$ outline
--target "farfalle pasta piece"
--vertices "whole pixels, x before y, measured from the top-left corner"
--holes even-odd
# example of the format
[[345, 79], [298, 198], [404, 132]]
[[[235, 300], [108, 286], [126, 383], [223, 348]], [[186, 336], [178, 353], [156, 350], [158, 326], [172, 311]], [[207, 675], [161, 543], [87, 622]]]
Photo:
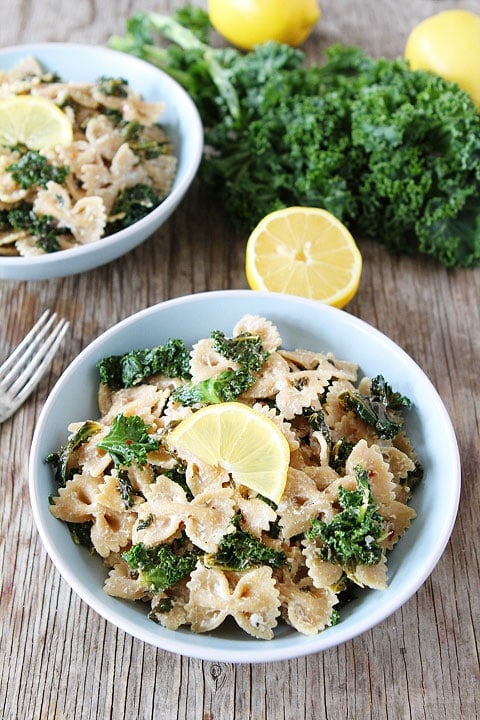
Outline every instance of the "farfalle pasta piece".
[[291, 372], [287, 375], [283, 376], [277, 380], [277, 386], [276, 405], [283, 416], [288, 420], [292, 419], [297, 415], [302, 414], [304, 408], [320, 409], [320, 401], [319, 399], [328, 383], [328, 378], [324, 378], [316, 371], [300, 370]]
[[409, 473], [413, 472], [415, 469], [415, 464], [414, 460], [401, 450], [392, 445], [388, 445], [384, 442], [379, 444], [380, 450], [385, 461], [388, 465], [389, 469], [397, 483], [406, 479]]
[[38, 215], [49, 215], [56, 219], [60, 228], [68, 228], [79, 244], [83, 244], [96, 241], [102, 236], [106, 222], [106, 216], [105, 207], [101, 198], [97, 197], [83, 197], [73, 205], [70, 196], [64, 187], [50, 180], [44, 189], [39, 189], [33, 204], [33, 211]]
[[96, 497], [99, 481], [97, 478], [84, 473], [82, 474], [76, 474], [66, 483], [65, 487], [61, 487], [58, 492], [58, 496], [54, 497], [50, 506], [50, 512], [57, 518], [66, 522], [77, 523], [83, 523], [93, 519], [95, 514], [96, 501]]
[[128, 600], [143, 600], [147, 594], [144, 588], [138, 584], [137, 580], [132, 576], [126, 562], [120, 559], [109, 572], [104, 584], [104, 590], [108, 595]]
[[322, 512], [328, 512], [330, 505], [323, 493], [318, 490], [313, 480], [300, 470], [290, 467], [288, 471], [286, 487], [278, 506], [279, 523], [282, 530], [283, 538], [288, 539], [306, 531], [310, 528], [311, 520]]
[[95, 509], [94, 520], [90, 533], [92, 542], [97, 553], [102, 557], [106, 558], [112, 553], [117, 553], [124, 549], [129, 545], [133, 527], [136, 519], [136, 515], [124, 512], [117, 512], [104, 507], [100, 504], [97, 504]]
[[103, 483], [99, 484], [96, 496], [96, 502], [100, 504], [107, 509], [119, 513], [126, 511], [130, 511], [140, 504], [144, 502], [143, 497], [135, 493], [135, 491], [131, 492], [127, 498], [122, 495], [122, 487], [117, 470], [113, 470], [114, 475], [104, 475]]
[[215, 568], [207, 568], [199, 563], [196, 568], [191, 574], [187, 587], [189, 591], [189, 600], [185, 607], [187, 623], [191, 626], [192, 630], [199, 633], [212, 631], [221, 625], [229, 613], [228, 607], [231, 594], [228, 579], [224, 572]]
[[92, 97], [97, 105], [101, 105], [111, 110], [116, 110], [121, 112], [123, 119], [128, 122], [136, 121], [143, 125], [148, 126], [158, 122], [165, 109], [165, 103], [161, 102], [147, 102], [143, 100], [139, 94], [128, 89], [127, 88], [125, 96], [119, 95], [107, 94], [103, 92], [101, 87], [92, 86]]
[[102, 419], [103, 424], [110, 424], [116, 415], [121, 412], [124, 416], [131, 416], [135, 415], [141, 417], [146, 424], [156, 427], [159, 415], [168, 399], [169, 395], [168, 391], [162, 390], [151, 384], [143, 384], [132, 387], [123, 388], [110, 394], [110, 406]]
[[277, 581], [277, 587], [280, 593], [281, 613], [286, 622], [302, 634], [309, 636], [316, 635], [332, 623], [332, 611], [338, 600], [337, 595], [327, 587], [316, 587], [307, 576], [298, 582], [294, 582], [289, 572], [285, 571], [281, 575], [281, 579]]
[[185, 492], [181, 486], [165, 476], [160, 475], [152, 485], [145, 489], [145, 502], [138, 509], [138, 519], [132, 531], [132, 544], [141, 542], [150, 547], [169, 541], [175, 535], [187, 516], [187, 508], [188, 502]]
[[96, 157], [112, 161], [124, 141], [121, 134], [115, 127], [111, 121], [104, 115], [100, 114], [91, 118], [87, 123], [85, 129], [85, 136], [87, 143], [87, 147], [89, 147]]
[[246, 498], [241, 496], [237, 490], [235, 497], [237, 506], [242, 516], [242, 529], [261, 539], [263, 531], [268, 531], [271, 523], [275, 522], [277, 517], [276, 511], [266, 502], [262, 499], [257, 497], [250, 497]]
[[30, 194], [30, 188], [22, 188], [13, 177], [11, 172], [7, 168], [18, 161], [20, 157], [19, 153], [15, 151], [11, 151], [1, 147], [0, 152], [0, 201], [6, 205], [11, 207], [15, 204], [25, 199]]
[[373, 495], [378, 504], [382, 507], [388, 506], [394, 500], [395, 494], [395, 485], [393, 481], [393, 475], [390, 471], [388, 465], [385, 461], [379, 448], [377, 445], [368, 446], [366, 440], [362, 439], [355, 445], [346, 462], [345, 469], [346, 474], [354, 475], [355, 466], [360, 466], [367, 470], [370, 487]]
[[99, 490], [103, 479], [76, 474], [64, 487], [59, 489], [59, 495], [53, 499], [50, 510], [54, 516], [67, 522], [80, 523], [91, 521], [92, 525], [90, 532], [91, 540], [97, 553], [102, 557], [107, 557], [113, 552], [118, 552], [129, 544], [136, 515], [132, 513], [116, 510], [101, 503], [99, 497]]
[[36, 256], [43, 255], [44, 251], [36, 244], [35, 239], [32, 235], [24, 234], [19, 233], [20, 237], [18, 237], [15, 241], [16, 254], [23, 256]]
[[[280, 613], [279, 591], [276, 587], [271, 568], [267, 567], [256, 568], [242, 574], [226, 573], [216, 568], [208, 568], [199, 564], [192, 574], [187, 586], [190, 592], [190, 599], [186, 606], [187, 620], [194, 632], [207, 632], [219, 627], [229, 614], [243, 630], [252, 636], [263, 639], [271, 639]], [[232, 582], [233, 588], [229, 587]]]
[[213, 466], [196, 460], [189, 459], [185, 453], [186, 465], [185, 478], [188, 486], [194, 496], [199, 496], [206, 488], [216, 487], [220, 488], [224, 485], [230, 485], [230, 477], [227, 471], [220, 467]]
[[176, 157], [169, 154], [165, 154], [151, 160], [143, 160], [141, 164], [147, 175], [152, 185], [159, 193], [162, 197], [166, 195], [172, 186], [175, 176], [178, 164]]
[[263, 317], [255, 315], [245, 314], [235, 325], [233, 329], [233, 336], [238, 336], [245, 333], [253, 335], [257, 335], [261, 338], [263, 350], [269, 352], [275, 351], [281, 345], [282, 341], [277, 327], [270, 321]]
[[303, 554], [305, 558], [305, 564], [308, 570], [309, 575], [315, 588], [330, 588], [340, 581], [343, 571], [341, 567], [332, 563], [325, 561], [319, 556], [315, 542], [307, 540], [303, 540]]
[[7, 70], [0, 70], [0, 99], [14, 95], [27, 93], [40, 84], [41, 78], [43, 71], [38, 61], [32, 56], [25, 56], [13, 67]]
[[234, 530], [231, 521], [235, 513], [234, 491], [232, 487], [223, 488], [213, 487], [207, 487], [203, 492], [195, 497], [187, 506], [185, 520], [185, 532], [192, 543], [207, 553], [216, 553], [221, 537]]
[[144, 183], [147, 178], [147, 174], [140, 164], [138, 158], [132, 151], [127, 143], [123, 143], [117, 150], [108, 166], [99, 159], [92, 163], [83, 165], [79, 174], [83, 188], [88, 196], [97, 197], [102, 200], [106, 213], [110, 213], [116, 198], [122, 189]]
[[192, 382], [198, 382], [215, 376], [226, 370], [234, 370], [238, 369], [237, 363], [229, 359], [225, 358], [215, 350], [213, 338], [205, 338], [194, 344], [191, 351], [190, 366], [190, 370], [192, 377]]
[[257, 374], [254, 384], [246, 391], [242, 392], [242, 399], [248, 400], [265, 399], [274, 398], [278, 390], [278, 385], [289, 372], [289, 367], [287, 362], [276, 352], [272, 352], [264, 363], [261, 373]]
[[367, 587], [378, 590], [383, 590], [387, 588], [387, 568], [386, 557], [384, 554], [378, 564], [366, 566], [364, 565], [357, 565], [353, 571], [349, 575], [352, 580], [360, 587]]
[[155, 595], [152, 599], [150, 617], [165, 627], [170, 630], [175, 630], [187, 623], [187, 614], [185, 608], [189, 598], [189, 594], [185, 579], [178, 582], [166, 591]]
[[238, 581], [233, 592], [230, 613], [241, 628], [246, 632], [254, 637], [267, 640], [273, 638], [273, 629], [277, 626], [280, 613], [280, 595], [270, 567], [263, 566], [239, 575]]

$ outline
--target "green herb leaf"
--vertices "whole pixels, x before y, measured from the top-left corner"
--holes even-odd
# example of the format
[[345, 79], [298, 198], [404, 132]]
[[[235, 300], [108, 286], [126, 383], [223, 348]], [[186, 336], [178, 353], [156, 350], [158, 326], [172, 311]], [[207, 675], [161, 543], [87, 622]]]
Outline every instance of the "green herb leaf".
[[110, 431], [97, 446], [109, 453], [116, 467], [128, 466], [135, 462], [141, 467], [147, 463], [147, 453], [159, 449], [159, 441], [147, 432], [148, 428], [143, 419], [138, 416], [125, 416], [120, 413], [114, 419]]

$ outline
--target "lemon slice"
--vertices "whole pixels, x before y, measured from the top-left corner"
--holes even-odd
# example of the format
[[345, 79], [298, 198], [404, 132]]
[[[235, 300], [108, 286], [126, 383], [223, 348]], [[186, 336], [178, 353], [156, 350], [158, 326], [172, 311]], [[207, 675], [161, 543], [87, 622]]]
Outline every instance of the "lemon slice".
[[243, 485], [277, 503], [280, 499], [284, 491], [290, 459], [289, 445], [285, 437], [272, 420], [246, 405], [236, 402], [228, 402], [203, 407], [184, 420], [169, 434], [168, 441], [170, 446], [181, 453], [186, 453], [207, 464], [224, 469], [231, 474], [233, 481], [237, 484]]
[[58, 145], [66, 145], [72, 142], [73, 134], [71, 122], [64, 112], [53, 102], [40, 96], [22, 95], [10, 97], [0, 101], [0, 145], [10, 147], [21, 144], [32, 150], [39, 150]]
[[356, 293], [360, 282], [362, 267], [362, 256], [350, 232], [337, 218], [324, 209], [308, 207], [290, 207], [270, 213], [262, 219], [249, 237], [246, 250], [246, 269], [247, 281], [252, 289], [274, 291], [315, 299], [337, 307], [344, 307]]

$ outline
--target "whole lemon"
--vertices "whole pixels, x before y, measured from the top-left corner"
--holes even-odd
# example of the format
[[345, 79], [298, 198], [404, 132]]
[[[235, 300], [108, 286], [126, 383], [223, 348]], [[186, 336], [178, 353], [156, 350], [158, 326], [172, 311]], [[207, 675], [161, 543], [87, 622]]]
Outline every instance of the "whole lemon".
[[480, 15], [464, 10], [446, 10], [424, 20], [415, 27], [408, 38], [404, 53], [405, 58], [410, 62], [411, 68], [432, 71], [450, 81], [454, 81], [471, 95], [476, 105], [480, 108]]
[[319, 19], [321, 14], [317, 0], [208, 0], [208, 10], [211, 22], [216, 31], [233, 45], [244, 50], [251, 50], [255, 45], [272, 40], [291, 45], [295, 47], [301, 44], [308, 36]]

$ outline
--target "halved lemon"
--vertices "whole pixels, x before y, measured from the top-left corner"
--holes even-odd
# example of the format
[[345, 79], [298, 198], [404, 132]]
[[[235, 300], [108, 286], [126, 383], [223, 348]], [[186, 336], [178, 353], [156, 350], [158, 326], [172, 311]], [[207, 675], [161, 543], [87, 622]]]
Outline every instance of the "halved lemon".
[[168, 442], [171, 447], [183, 454], [187, 454], [207, 464], [224, 469], [229, 473], [236, 484], [242, 485], [278, 503], [284, 491], [290, 459], [289, 445], [285, 437], [272, 420], [244, 404], [237, 402], [228, 402], [203, 407], [184, 420], [169, 434]]
[[72, 142], [73, 134], [71, 122], [65, 113], [53, 102], [40, 96], [23, 95], [9, 97], [0, 101], [0, 145], [10, 147], [21, 144], [32, 150], [39, 150], [59, 145], [66, 145]]
[[289, 207], [271, 213], [264, 217], [250, 235], [246, 249], [246, 276], [251, 289], [274, 291], [315, 299], [337, 307], [344, 307], [356, 293], [360, 282], [362, 267], [362, 256], [350, 232], [335, 216], [322, 208], [304, 207]]

